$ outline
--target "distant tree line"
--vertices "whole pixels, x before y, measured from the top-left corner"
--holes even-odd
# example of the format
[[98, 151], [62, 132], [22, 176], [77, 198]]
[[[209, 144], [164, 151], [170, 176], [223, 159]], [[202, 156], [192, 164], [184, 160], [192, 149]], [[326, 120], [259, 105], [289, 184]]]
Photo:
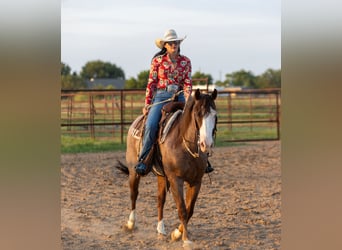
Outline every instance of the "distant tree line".
[[89, 61], [83, 66], [79, 75], [75, 72], [71, 73], [71, 67], [65, 63], [61, 62], [61, 89], [83, 89], [87, 88], [86, 80], [97, 78], [116, 78], [125, 79], [125, 75], [123, 70], [119, 67], [109, 62], [104, 62], [100, 60], [93, 61]]
[[[94, 78], [117, 78], [125, 80], [125, 89], [142, 89], [146, 88], [148, 78], [149, 74], [149, 70], [145, 70], [138, 73], [136, 78], [132, 77], [126, 80], [124, 71], [119, 67], [109, 62], [104, 62], [100, 60], [87, 62], [82, 68], [80, 73], [72, 72], [70, 66], [65, 63], [61, 62], [61, 89], [83, 89], [87, 88], [86, 80]], [[273, 88], [281, 88], [281, 70], [279, 69], [275, 70], [270, 68], [260, 75], [254, 75], [251, 71], [241, 70], [226, 74], [224, 80], [213, 82], [212, 76], [199, 71], [194, 72], [192, 76], [193, 79], [200, 79], [207, 78], [209, 85], [215, 84], [216, 86], [229, 87], [239, 87], [252, 89]], [[195, 84], [205, 85], [206, 81], [201, 81]]]

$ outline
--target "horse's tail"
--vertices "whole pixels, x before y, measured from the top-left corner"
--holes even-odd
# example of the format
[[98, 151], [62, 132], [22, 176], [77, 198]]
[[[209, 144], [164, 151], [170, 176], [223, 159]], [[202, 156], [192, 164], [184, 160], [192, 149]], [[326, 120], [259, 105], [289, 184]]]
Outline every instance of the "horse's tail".
[[116, 168], [118, 169], [128, 176], [129, 175], [129, 171], [128, 167], [121, 162], [122, 161], [117, 160], [118, 165], [117, 163]]

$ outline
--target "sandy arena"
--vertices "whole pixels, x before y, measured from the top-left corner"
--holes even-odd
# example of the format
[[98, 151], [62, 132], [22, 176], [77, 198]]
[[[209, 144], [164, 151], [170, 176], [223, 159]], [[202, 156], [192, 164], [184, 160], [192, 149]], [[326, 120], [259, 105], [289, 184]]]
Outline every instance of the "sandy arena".
[[[137, 228], [132, 232], [127, 231], [124, 226], [130, 213], [130, 203], [128, 181], [128, 177], [115, 168], [117, 159], [125, 162], [125, 152], [111, 152], [111, 153], [65, 154], [61, 156], [61, 222], [62, 246], [64, 250], [113, 249], [182, 249], [183, 241], [171, 242], [170, 234], [179, 224], [178, 216], [172, 196], [168, 191], [164, 212], [164, 220], [167, 233], [167, 237], [159, 238], [156, 231], [157, 221], [157, 187], [156, 178], [152, 173], [141, 179], [137, 207]], [[203, 178], [202, 187], [195, 207], [194, 214], [188, 226], [190, 239], [193, 241], [195, 249], [258, 249], [262, 250], [275, 249], [280, 249], [281, 221], [281, 185], [280, 144], [278, 140], [268, 142], [253, 142], [238, 146], [215, 148], [214, 153], [210, 160], [215, 170], [209, 177], [207, 173]]]

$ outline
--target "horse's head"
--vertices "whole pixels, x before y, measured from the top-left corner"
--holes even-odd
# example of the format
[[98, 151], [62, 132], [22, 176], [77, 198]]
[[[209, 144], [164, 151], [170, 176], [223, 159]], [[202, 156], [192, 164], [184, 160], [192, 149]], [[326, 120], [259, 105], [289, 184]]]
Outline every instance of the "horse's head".
[[211, 150], [214, 145], [214, 139], [216, 128], [217, 119], [217, 115], [216, 106], [214, 101], [217, 96], [217, 91], [215, 88], [211, 95], [207, 94], [201, 94], [199, 89], [197, 89], [194, 96], [195, 98], [195, 104], [194, 108], [195, 112], [195, 117], [197, 129], [198, 129], [200, 134], [199, 143], [201, 151], [210, 154], [213, 152]]

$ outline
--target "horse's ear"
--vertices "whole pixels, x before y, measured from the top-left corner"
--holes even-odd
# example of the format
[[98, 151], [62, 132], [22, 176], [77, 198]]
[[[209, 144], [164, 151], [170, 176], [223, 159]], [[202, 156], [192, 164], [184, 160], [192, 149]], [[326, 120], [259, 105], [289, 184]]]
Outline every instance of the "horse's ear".
[[212, 99], [215, 100], [217, 96], [217, 91], [215, 88], [213, 92], [211, 95]]
[[201, 95], [200, 90], [201, 89], [196, 89], [195, 95], [195, 99], [198, 100], [199, 100]]

